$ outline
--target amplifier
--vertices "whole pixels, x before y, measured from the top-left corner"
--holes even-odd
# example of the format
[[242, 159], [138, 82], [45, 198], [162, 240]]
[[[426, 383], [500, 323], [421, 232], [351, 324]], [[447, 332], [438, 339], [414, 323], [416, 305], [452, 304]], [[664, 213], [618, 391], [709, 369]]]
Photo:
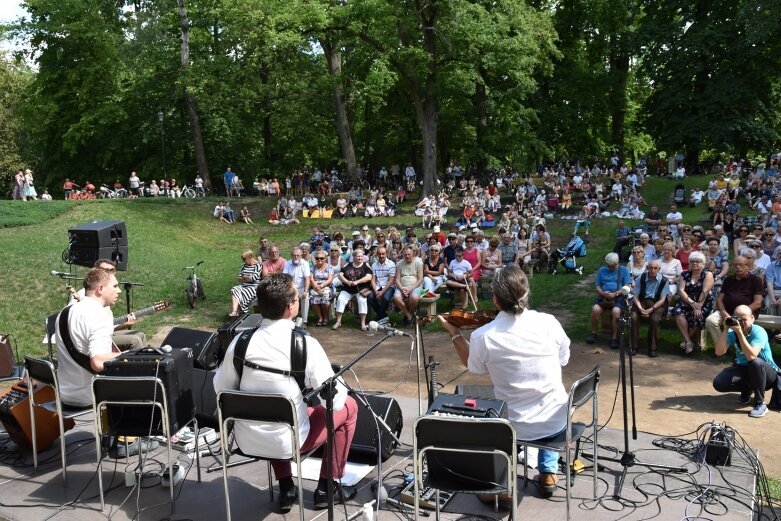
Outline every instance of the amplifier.
[[[396, 451], [397, 443], [387, 432], [383, 426], [377, 422], [371, 412], [356, 398], [358, 406], [358, 418], [355, 432], [350, 449], [350, 456], [364, 459], [369, 456], [376, 460], [378, 448], [378, 427], [380, 432], [379, 441], [379, 448], [382, 461], [389, 459]], [[390, 397], [370, 395], [360, 395], [367, 401], [373, 412], [387, 424], [398, 438], [403, 428], [402, 411], [397, 401]]]
[[445, 416], [480, 418], [498, 417], [507, 419], [507, 409], [505, 401], [495, 399], [479, 397], [473, 397], [455, 394], [439, 393], [430, 406], [426, 414], [431, 414]]
[[263, 319], [262, 315], [258, 314], [244, 314], [228, 322], [218, 329], [219, 349], [217, 365], [222, 362], [229, 345], [233, 339], [244, 331], [255, 328], [260, 325]]
[[[155, 376], [161, 380], [165, 389], [168, 403], [170, 433], [175, 433], [195, 417], [195, 409], [192, 392], [193, 378], [193, 354], [191, 349], [179, 349], [162, 354], [147, 348], [128, 350], [104, 364], [104, 375], [121, 377], [142, 376]], [[117, 406], [107, 406], [109, 426], [111, 431], [123, 435], [148, 436], [151, 428], [151, 435], [164, 435], [160, 412], [157, 407], [151, 408], [140, 406]], [[128, 399], [152, 399], [144, 389], [139, 389], [138, 394]]]

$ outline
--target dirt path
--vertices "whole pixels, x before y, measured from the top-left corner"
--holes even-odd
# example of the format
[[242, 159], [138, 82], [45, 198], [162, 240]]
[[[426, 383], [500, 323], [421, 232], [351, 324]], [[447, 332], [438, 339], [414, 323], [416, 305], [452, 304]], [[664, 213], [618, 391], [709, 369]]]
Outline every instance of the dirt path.
[[[741, 407], [736, 404], [737, 394], [719, 394], [712, 389], [711, 380], [724, 364], [706, 353], [694, 358], [684, 358], [675, 354], [662, 353], [653, 359], [641, 354], [634, 358], [634, 380], [637, 430], [664, 435], [682, 435], [695, 430], [700, 424], [712, 421], [725, 422], [736, 430], [752, 448], [758, 449], [766, 473], [777, 477], [781, 476], [781, 448], [772, 433], [781, 430], [781, 413], [770, 411], [764, 418], [756, 419], [748, 417], [749, 407]], [[566, 387], [599, 364], [602, 370], [599, 397], [599, 423], [603, 424], [610, 416], [608, 427], [619, 429], [623, 427], [621, 392], [618, 382], [619, 357], [617, 352], [584, 344], [572, 344], [570, 363], [563, 369]], [[389, 391], [405, 376], [410, 341], [394, 336], [357, 364], [355, 371], [364, 390]], [[333, 361], [341, 362], [350, 361], [382, 336], [344, 328], [335, 332], [328, 329], [312, 328], [311, 333], [323, 343]], [[442, 384], [456, 377], [464, 370], [457, 357], [448, 335], [444, 333], [426, 333], [424, 337], [425, 353], [439, 361], [438, 380]], [[407, 378], [395, 392], [407, 396], [417, 396], [416, 375], [414, 364]], [[486, 377], [479, 377], [467, 373], [445, 388], [443, 392], [453, 392], [455, 384], [491, 383]], [[615, 412], [610, 417], [615, 401]]]

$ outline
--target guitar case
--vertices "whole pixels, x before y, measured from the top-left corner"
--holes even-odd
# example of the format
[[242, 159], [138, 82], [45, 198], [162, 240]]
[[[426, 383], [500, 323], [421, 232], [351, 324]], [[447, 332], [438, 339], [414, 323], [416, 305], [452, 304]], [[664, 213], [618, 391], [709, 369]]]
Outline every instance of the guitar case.
[[[20, 448], [32, 451], [32, 427], [29, 407], [28, 382], [20, 381], [6, 391], [0, 398], [0, 420], [11, 438]], [[56, 413], [47, 410], [37, 404], [34, 409], [37, 439], [37, 448], [39, 453], [49, 448], [59, 437], [58, 417]], [[33, 389], [36, 404], [54, 401], [55, 397], [52, 387], [37, 382]], [[75, 424], [74, 419], [66, 418], [63, 422], [64, 432], [73, 428]]]

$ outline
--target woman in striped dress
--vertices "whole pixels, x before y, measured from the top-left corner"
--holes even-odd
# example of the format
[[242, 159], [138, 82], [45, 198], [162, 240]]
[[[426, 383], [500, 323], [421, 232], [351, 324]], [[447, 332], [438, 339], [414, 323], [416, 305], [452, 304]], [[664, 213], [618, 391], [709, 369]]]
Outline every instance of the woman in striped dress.
[[235, 286], [231, 289], [232, 301], [232, 309], [229, 316], [235, 317], [239, 315], [239, 309], [243, 313], [248, 313], [249, 306], [256, 296], [256, 288], [261, 276], [261, 265], [257, 260], [254, 253], [250, 250], [245, 250], [242, 255], [242, 259], [244, 262], [239, 274], [239, 285]]

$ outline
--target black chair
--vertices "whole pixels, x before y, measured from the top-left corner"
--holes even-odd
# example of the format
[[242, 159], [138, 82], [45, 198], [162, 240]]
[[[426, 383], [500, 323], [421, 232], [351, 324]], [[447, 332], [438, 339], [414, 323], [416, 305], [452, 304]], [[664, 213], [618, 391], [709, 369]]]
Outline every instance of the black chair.
[[35, 383], [40, 383], [51, 387], [54, 392], [54, 401], [35, 404], [35, 392], [30, 392], [28, 402], [29, 406], [34, 469], [38, 469], [37, 446], [37, 434], [34, 407], [39, 406], [56, 414], [58, 418], [59, 434], [62, 465], [62, 474], [64, 486], [67, 486], [67, 470], [66, 451], [64, 435], [64, 421], [92, 412], [92, 407], [72, 407], [62, 404], [60, 397], [59, 385], [55, 369], [51, 362], [26, 355], [24, 359], [24, 363], [29, 389], [34, 389]]
[[414, 426], [414, 477], [415, 517], [417, 521], [420, 509], [419, 500], [421, 486], [427, 486], [436, 490], [436, 520], [440, 515], [439, 491], [462, 492], [474, 494], [492, 494], [509, 493], [512, 499], [510, 520], [515, 520], [517, 505], [517, 481], [516, 468], [517, 456], [516, 433], [513, 426], [508, 420], [500, 418], [484, 418], [450, 417], [431, 415], [419, 417]]
[[[119, 406], [126, 408], [148, 408], [148, 429], [143, 429], [150, 436], [162, 436], [167, 440], [171, 439], [169, 414], [167, 394], [163, 382], [154, 376], [132, 377], [103, 376], [98, 375], [92, 380], [92, 387], [97, 453], [98, 483], [100, 494], [101, 510], [105, 509], [103, 489], [101, 440], [104, 435], [115, 435], [136, 434], [132, 432], [119, 432], [123, 429], [112, 427], [113, 419], [108, 407]], [[175, 508], [172, 448], [169, 441], [167, 445], [168, 470], [171, 475], [169, 482], [171, 509], [172, 514]], [[191, 418], [195, 431], [195, 448], [198, 482], [201, 482], [199, 435], [197, 419]], [[106, 415], [108, 430], [104, 433], [104, 415]], [[139, 463], [143, 452], [139, 450]], [[138, 429], [139, 425], [134, 425], [132, 429]], [[159, 416], [154, 413], [159, 410]]]
[[[597, 497], [597, 480], [598, 460], [597, 456], [598, 438], [598, 398], [597, 394], [600, 377], [600, 367], [596, 366], [590, 373], [573, 383], [569, 392], [567, 423], [564, 432], [554, 439], [543, 442], [539, 442], [532, 440], [518, 440], [518, 444], [524, 448], [524, 485], [528, 485], [528, 447], [535, 447], [539, 449], [548, 450], [565, 453], [565, 479], [567, 520], [570, 520], [571, 478], [571, 464], [572, 460], [570, 451], [575, 440], [575, 459], [579, 451], [580, 440], [588, 427], [592, 427], [593, 432], [592, 436], [594, 449], [593, 468], [593, 496]], [[573, 422], [573, 416], [577, 409], [590, 401], [592, 405], [592, 411], [589, 423]]]
[[315, 450], [302, 454], [299, 447], [304, 440], [299, 440], [298, 434], [299, 430], [298, 423], [297, 408], [291, 399], [285, 395], [257, 393], [234, 390], [224, 390], [219, 393], [217, 399], [220, 430], [224, 488], [226, 505], [226, 520], [231, 521], [231, 512], [228, 482], [228, 460], [231, 454], [239, 454], [257, 460], [265, 460], [267, 464], [270, 496], [273, 502], [273, 485], [270, 462], [280, 459], [279, 455], [268, 456], [248, 455], [230, 448], [230, 435], [232, 423], [236, 421], [253, 422], [264, 424], [277, 424], [290, 432], [293, 454], [289, 460], [297, 464], [298, 496], [300, 519], [304, 521], [303, 486], [301, 467], [301, 462]]
[[46, 338], [48, 346], [48, 358], [50, 362], [56, 366], [56, 359], [55, 355], [56, 347], [56, 320], [60, 313], [56, 313], [45, 318]]

